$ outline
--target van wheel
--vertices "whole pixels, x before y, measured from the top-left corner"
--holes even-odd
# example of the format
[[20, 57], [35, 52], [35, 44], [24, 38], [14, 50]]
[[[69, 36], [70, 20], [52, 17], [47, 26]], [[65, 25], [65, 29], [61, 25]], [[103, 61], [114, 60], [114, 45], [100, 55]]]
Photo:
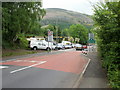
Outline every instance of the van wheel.
[[33, 47], [33, 50], [37, 50], [37, 47]]
[[48, 51], [51, 50], [48, 46], [46, 50]]

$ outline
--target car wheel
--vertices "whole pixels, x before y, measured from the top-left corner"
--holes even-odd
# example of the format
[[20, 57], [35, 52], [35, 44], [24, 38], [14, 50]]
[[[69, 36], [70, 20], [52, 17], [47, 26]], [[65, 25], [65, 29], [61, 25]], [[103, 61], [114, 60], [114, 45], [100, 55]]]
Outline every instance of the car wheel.
[[37, 50], [37, 47], [33, 47], [33, 50]]
[[65, 48], [62, 48], [63, 51]]
[[57, 46], [56, 48], [55, 46], [55, 50], [58, 50]]

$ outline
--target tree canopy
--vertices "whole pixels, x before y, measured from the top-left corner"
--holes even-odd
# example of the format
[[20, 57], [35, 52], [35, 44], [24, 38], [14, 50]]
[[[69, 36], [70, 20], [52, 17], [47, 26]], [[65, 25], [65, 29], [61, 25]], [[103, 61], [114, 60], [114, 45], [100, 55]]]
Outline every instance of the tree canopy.
[[45, 14], [45, 10], [41, 8], [41, 2], [3, 2], [2, 5], [2, 27], [3, 41], [9, 41], [10, 43], [14, 43], [19, 37], [20, 34], [35, 34], [40, 33], [40, 28], [41, 26], [39, 22], [43, 17]]
[[88, 30], [89, 29], [85, 28], [86, 27], [80, 24], [76, 24], [78, 25], [71, 25], [69, 29], [70, 36], [72, 36], [75, 40], [75, 38], [79, 38], [80, 39], [79, 43], [84, 44], [86, 44], [88, 39]]

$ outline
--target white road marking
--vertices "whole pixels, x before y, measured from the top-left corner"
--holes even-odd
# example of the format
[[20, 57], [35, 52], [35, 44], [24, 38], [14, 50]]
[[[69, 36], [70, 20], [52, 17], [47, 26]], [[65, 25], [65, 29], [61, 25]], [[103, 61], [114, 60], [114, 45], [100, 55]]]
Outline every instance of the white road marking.
[[23, 60], [15, 60], [17, 61], [13, 61], [16, 62], [21, 62]]
[[23, 60], [17, 60], [13, 62], [33, 62], [31, 63], [37, 62], [41, 62], [39, 61], [35, 61]]
[[36, 62], [40, 62], [38, 61], [28, 61], [30, 62], [34, 62], [32, 63]]
[[80, 81], [86, 70], [91, 60], [92, 59], [89, 59], [85, 67], [84, 68], [84, 69], [80, 75], [80, 76], [77, 80], [73, 86], [73, 88], [78, 88], [79, 84], [80, 86]]
[[82, 73], [83, 74], [84, 74], [89, 64], [91, 59], [90, 58], [84, 69]]
[[15, 70], [10, 72], [11, 74], [16, 72], [24, 70], [32, 67], [35, 66], [48, 62], [46, 61], [41, 61], [40, 63], [34, 64], [30, 66], [25, 67], [20, 69]]
[[9, 67], [7, 66], [0, 66], [0, 69], [7, 68]]

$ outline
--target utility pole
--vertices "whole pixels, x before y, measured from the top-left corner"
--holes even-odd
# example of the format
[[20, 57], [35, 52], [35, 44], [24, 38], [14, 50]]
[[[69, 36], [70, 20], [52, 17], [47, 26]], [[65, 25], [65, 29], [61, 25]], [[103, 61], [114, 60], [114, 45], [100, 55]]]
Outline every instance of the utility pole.
[[57, 19], [56, 21], [56, 42], [58, 42], [57, 38], [58, 36], [58, 30], [57, 23]]

